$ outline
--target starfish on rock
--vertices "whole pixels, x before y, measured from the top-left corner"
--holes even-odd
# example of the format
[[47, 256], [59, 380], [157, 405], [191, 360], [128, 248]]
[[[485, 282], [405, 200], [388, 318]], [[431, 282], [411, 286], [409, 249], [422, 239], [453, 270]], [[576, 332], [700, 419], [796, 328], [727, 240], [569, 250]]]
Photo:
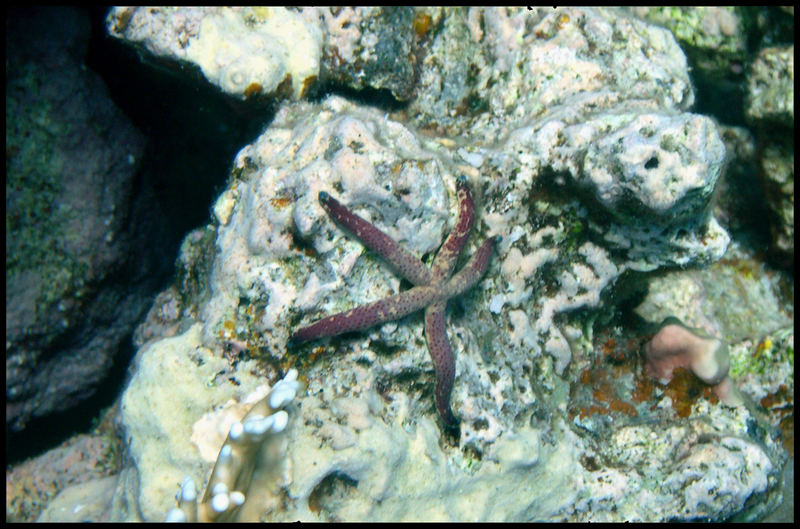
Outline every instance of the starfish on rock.
[[296, 331], [289, 342], [295, 344], [348, 332], [364, 330], [376, 325], [401, 318], [418, 310], [425, 309], [425, 332], [436, 375], [435, 400], [437, 411], [448, 426], [452, 427], [458, 422], [451, 410], [450, 395], [454, 381], [455, 363], [445, 327], [445, 310], [447, 301], [473, 287], [480, 279], [486, 270], [493, 248], [500, 238], [492, 237], [486, 240], [460, 271], [452, 275], [458, 257], [466, 242], [474, 221], [474, 203], [464, 176], [457, 178], [457, 195], [459, 210], [455, 225], [435, 257], [431, 268], [426, 267], [422, 261], [373, 225], [352, 212], [324, 191], [319, 193], [319, 201], [330, 217], [355, 236], [367, 247], [377, 253], [414, 286], [408, 290], [353, 309], [326, 317]]

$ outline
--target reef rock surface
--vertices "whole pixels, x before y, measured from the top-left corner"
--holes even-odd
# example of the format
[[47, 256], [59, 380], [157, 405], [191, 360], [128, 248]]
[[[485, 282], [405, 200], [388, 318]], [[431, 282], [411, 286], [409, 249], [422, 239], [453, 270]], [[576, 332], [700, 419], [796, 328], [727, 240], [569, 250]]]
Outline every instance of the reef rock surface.
[[[719, 520], [773, 504], [784, 456], [775, 432], [748, 407], [729, 408], [708, 396], [696, 400], [647, 385], [637, 359], [638, 342], [600, 346], [594, 336], [595, 323], [608, 320], [617, 308], [613, 290], [631, 282], [624, 278], [670, 266], [707, 265], [723, 257], [730, 238], [711, 213], [711, 200], [725, 161], [725, 148], [713, 119], [687, 112], [694, 99], [684, 56], [671, 33], [621, 12], [572, 9], [417, 10], [415, 17], [400, 17], [396, 31], [415, 31], [424, 42], [414, 97], [404, 109], [391, 113], [333, 95], [318, 101], [285, 102], [262, 135], [238, 152], [227, 187], [215, 203], [213, 222], [187, 236], [180, 259], [182, 324], [165, 337], [154, 336], [138, 351], [138, 370], [124, 396], [122, 417], [131, 462], [118, 486], [116, 518], [163, 519], [184, 474], [203, 484], [214, 461], [206, 432], [225, 432], [231, 420], [223, 411], [239, 408], [258, 387], [296, 366], [307, 386], [292, 414], [280, 477], [256, 473], [242, 518], [285, 520]], [[452, 226], [456, 177], [465, 174], [476, 200], [476, 222], [465, 255], [487, 236], [503, 236], [482, 282], [448, 306], [447, 329], [457, 359], [452, 403], [461, 423], [456, 436], [444, 435], [433, 404], [433, 367], [424, 341], [422, 316], [415, 315], [352, 335], [293, 348], [286, 345], [292, 330], [315, 319], [398, 292], [402, 281], [327, 218], [316, 197], [321, 190], [332, 194], [423, 259], [429, 259]], [[622, 352], [612, 391], [592, 366], [604, 363], [608, 348]], [[305, 20], [344, 20], [351, 11], [304, 10], [283, 15]], [[358, 24], [351, 24], [350, 51], [382, 44]], [[136, 10], [116, 32], [143, 26]], [[576, 405], [582, 387], [594, 404]], [[225, 19], [242, 15], [217, 9], [213, 16]], [[182, 11], [163, 19], [175, 25]], [[159, 49], [177, 47], [168, 39]]]

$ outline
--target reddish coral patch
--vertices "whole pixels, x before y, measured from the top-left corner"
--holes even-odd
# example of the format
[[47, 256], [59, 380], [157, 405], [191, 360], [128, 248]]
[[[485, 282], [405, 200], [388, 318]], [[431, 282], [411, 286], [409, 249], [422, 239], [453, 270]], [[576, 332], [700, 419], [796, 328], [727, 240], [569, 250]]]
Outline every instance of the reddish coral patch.
[[430, 28], [432, 20], [431, 16], [429, 14], [420, 12], [415, 15], [413, 22], [413, 27], [414, 31], [418, 37], [422, 38], [427, 34]]
[[672, 399], [673, 407], [678, 417], [685, 418], [690, 415], [692, 405], [700, 398], [705, 398], [714, 404], [719, 401], [713, 391], [713, 387], [705, 384], [685, 368], [678, 368], [673, 371], [673, 378], [664, 388], [664, 393]]
[[256, 82], [252, 82], [245, 90], [244, 93], [245, 97], [250, 97], [257, 94], [261, 93], [262, 89], [262, 85]]
[[[631, 417], [638, 417], [638, 412], [632, 404], [622, 399], [618, 393], [618, 384], [615, 383], [621, 375], [618, 368], [594, 367], [588, 367], [579, 374], [579, 386], [573, 393], [577, 395], [584, 394], [587, 390], [591, 390], [591, 400], [584, 406], [575, 405], [570, 411], [571, 418], [578, 414], [582, 419], [595, 414], [621, 413]], [[581, 397], [576, 397], [573, 402], [581, 402]], [[583, 397], [583, 401], [589, 400], [588, 395]]]
[[778, 422], [782, 434], [781, 438], [785, 449], [793, 455], [794, 442], [793, 399], [793, 394], [785, 384], [781, 384], [775, 393], [769, 394], [762, 398], [760, 402], [761, 406], [768, 412], [773, 422]]
[[276, 197], [271, 199], [270, 198], [270, 203], [275, 209], [280, 210], [285, 208], [291, 203], [291, 199], [287, 197]]

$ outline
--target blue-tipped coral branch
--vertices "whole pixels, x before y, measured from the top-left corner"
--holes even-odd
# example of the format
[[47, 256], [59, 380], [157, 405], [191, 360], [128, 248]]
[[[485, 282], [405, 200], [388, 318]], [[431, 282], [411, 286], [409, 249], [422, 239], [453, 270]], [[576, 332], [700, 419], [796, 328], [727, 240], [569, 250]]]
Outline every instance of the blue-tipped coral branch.
[[319, 193], [319, 201], [330, 217], [384, 259], [402, 276], [415, 285], [411, 289], [375, 302], [324, 318], [298, 330], [292, 336], [289, 342], [296, 344], [353, 331], [360, 331], [382, 323], [398, 319], [418, 310], [425, 309], [425, 333], [436, 373], [435, 398], [437, 411], [448, 426], [454, 426], [458, 422], [451, 409], [450, 398], [455, 372], [455, 364], [444, 321], [447, 301], [473, 287], [485, 273], [494, 247], [499, 241], [499, 237], [488, 238], [459, 272], [451, 276], [458, 258], [466, 242], [474, 222], [474, 203], [465, 179], [462, 175], [457, 181], [457, 195], [459, 210], [455, 225], [438, 252], [430, 269], [418, 258], [403, 248], [387, 235], [324, 192]]

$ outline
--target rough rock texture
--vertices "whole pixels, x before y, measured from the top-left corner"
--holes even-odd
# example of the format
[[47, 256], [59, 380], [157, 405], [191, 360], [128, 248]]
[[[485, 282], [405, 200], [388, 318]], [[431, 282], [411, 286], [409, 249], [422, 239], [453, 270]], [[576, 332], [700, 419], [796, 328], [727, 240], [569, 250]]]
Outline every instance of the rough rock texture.
[[759, 178], [770, 208], [774, 248], [783, 255], [785, 260], [792, 264], [794, 257], [794, 210], [793, 189], [794, 167], [794, 76], [793, 69], [794, 45], [786, 47], [764, 48], [752, 64], [749, 85], [747, 116], [759, 133]]
[[130, 194], [133, 179], [145, 141], [107, 97], [101, 80], [83, 65], [88, 38], [88, 20], [84, 13], [70, 9], [18, 10], [9, 19], [7, 35], [6, 136], [6, 334], [6, 421], [11, 430], [22, 430], [30, 417], [40, 417], [70, 408], [91, 394], [110, 369], [120, 344], [146, 310], [153, 286], [147, 287], [148, 251], [130, 257], [131, 239], [137, 235], [135, 210]]
[[608, 109], [619, 105], [640, 110], [687, 110], [694, 100], [683, 54], [672, 36], [662, 29], [645, 24], [618, 11], [544, 8], [531, 11], [500, 8], [485, 10], [472, 8], [449, 12], [426, 55], [421, 70], [417, 97], [409, 106], [408, 112], [413, 124], [424, 130], [456, 138], [469, 130], [467, 145], [489, 145], [507, 136], [520, 126], [541, 124], [558, 120], [570, 124], [578, 123], [598, 109]]
[[57, 493], [69, 486], [76, 485], [107, 476], [113, 471], [111, 452], [113, 448], [108, 439], [97, 435], [80, 435], [59, 447], [17, 466], [6, 475], [6, 515], [8, 521], [31, 522], [36, 520], [40, 512]]
[[[780, 443], [789, 455], [793, 455], [794, 435], [793, 410], [794, 374], [794, 322], [791, 298], [786, 297], [784, 279], [777, 274], [771, 273], [748, 252], [733, 244], [726, 254], [726, 259], [706, 269], [687, 271], [673, 271], [651, 281], [649, 294], [636, 309], [637, 314], [652, 323], [667, 315], [675, 315], [715, 336], [720, 337], [730, 344], [730, 376], [747, 400], [746, 407], [752, 415], [741, 438], [752, 440], [758, 438], [757, 429], [765, 429], [768, 436]], [[767, 499], [752, 512], [751, 517], [766, 514], [780, 499], [781, 494], [793, 494], [790, 484], [783, 483], [772, 491]], [[766, 444], [771, 465], [781, 464], [786, 456], [777, 446]], [[753, 471], [752, 464], [760, 465], [757, 459], [740, 463], [745, 475]], [[725, 476], [719, 475], [717, 483], [730, 483]], [[747, 444], [742, 446], [745, 451], [754, 449]], [[719, 453], [717, 457], [726, 458], [732, 455]], [[786, 465], [793, 467], [793, 460]]]
[[110, 10], [107, 21], [110, 34], [142, 48], [160, 59], [168, 59], [196, 66], [208, 81], [226, 93], [243, 98], [261, 94], [301, 98], [316, 81], [342, 83], [357, 89], [366, 87], [389, 90], [399, 100], [409, 100], [415, 89], [422, 43], [433, 23], [430, 16], [421, 11], [417, 16], [412, 8], [266, 8], [150, 8], [121, 7]]
[[[283, 105], [262, 135], [237, 154], [228, 185], [214, 205], [214, 223], [187, 236], [181, 256], [180, 297], [164, 297], [151, 316], [187, 315], [178, 336], [158, 340], [159, 321], [145, 324], [152, 342], [138, 352], [136, 374], [123, 399], [123, 424], [131, 458], [115, 491], [116, 519], [161, 518], [173, 505], [178, 482], [187, 474], [201, 484], [212, 466], [209, 430], [224, 439], [227, 410], [239, 410], [258, 384], [254, 371], [273, 381], [293, 365], [309, 386], [287, 435], [286, 465], [279, 479], [254, 477], [256, 501], [247, 518], [287, 520], [610, 520], [725, 519], [738, 513], [761, 512], [774, 503], [784, 455], [777, 434], [755, 410], [724, 406], [701, 390], [679, 391], [654, 385], [642, 376], [635, 339], [627, 339], [619, 356], [606, 357], [610, 342], [595, 341], [595, 323], [606, 321], [617, 308], [611, 290], [627, 272], [712, 263], [724, 254], [730, 238], [710, 214], [710, 201], [723, 164], [724, 148], [713, 120], [685, 112], [694, 101], [684, 56], [670, 33], [613, 10], [451, 9], [431, 17], [428, 48], [420, 68], [417, 95], [404, 110], [391, 114], [337, 97]], [[425, 260], [441, 243], [454, 216], [455, 179], [465, 173], [477, 201], [475, 233], [467, 246], [494, 234], [504, 237], [481, 284], [448, 306], [448, 332], [457, 358], [453, 408], [462, 421], [456, 438], [443, 437], [433, 404], [433, 368], [424, 342], [421, 317], [413, 316], [350, 336], [291, 349], [285, 344], [292, 330], [316, 318], [399, 291], [402, 282], [333, 224], [316, 201], [319, 191], [328, 191]], [[353, 31], [351, 49], [368, 49], [375, 34]], [[615, 377], [604, 386], [596, 383], [594, 368], [609, 363]]]
[[764, 121], [775, 122], [785, 126], [792, 126], [794, 114], [794, 75], [793, 71], [794, 55], [794, 46], [768, 48], [762, 49], [751, 66], [752, 70], [748, 85], [749, 93], [747, 112], [749, 118], [754, 121]]
[[304, 92], [306, 82], [316, 77], [319, 69], [321, 36], [318, 26], [308, 23], [296, 13], [283, 8], [200, 8], [119, 7], [111, 9], [107, 22], [110, 34], [140, 45], [154, 55], [182, 61], [197, 66], [207, 80], [225, 92], [242, 97], [262, 94], [289, 93], [297, 97]]
[[590, 137], [582, 165], [574, 170], [579, 184], [586, 187], [607, 212], [626, 224], [630, 224], [643, 217], [649, 217], [651, 222], [664, 226], [682, 225], [697, 215], [710, 200], [725, 157], [725, 149], [713, 122], [705, 117], [686, 114], [672, 117], [654, 114], [637, 115], [624, 126], [612, 133], [599, 136], [597, 132], [605, 123], [587, 123], [566, 132], [568, 150], [575, 147], [572, 138], [579, 137], [582, 144]]
[[742, 9], [735, 7], [710, 7], [699, 9], [689, 6], [673, 6], [657, 7], [639, 7], [631, 9], [638, 15], [649, 21], [666, 27], [673, 33], [695, 66], [702, 70], [704, 74], [722, 78], [729, 76], [737, 66], [740, 74], [742, 64], [747, 56], [746, 34], [743, 30]]
[[[789, 351], [793, 334], [793, 317], [787, 310], [778, 276], [769, 274], [752, 256], [737, 246], [733, 246], [726, 255], [730, 263], [715, 264], [707, 269], [693, 271], [673, 272], [652, 280], [649, 293], [636, 309], [637, 314], [648, 321], [657, 322], [669, 315], [675, 315], [690, 325], [700, 328], [710, 334], [721, 338], [731, 345], [731, 376], [744, 386], [748, 394], [756, 400], [777, 392], [782, 383], [793, 389], [792, 360]], [[758, 344], [767, 340], [774, 342], [776, 347], [759, 348]], [[756, 352], [764, 356], [753, 361], [750, 357]]]
[[325, 35], [320, 75], [320, 81], [340, 83], [356, 89], [369, 88], [388, 90], [397, 100], [406, 101], [415, 96], [422, 57], [427, 51], [426, 40], [442, 19], [442, 10], [435, 8], [414, 9], [407, 7], [388, 7], [384, 8], [362, 7], [337, 7], [329, 9], [304, 10], [304, 15], [312, 13], [318, 16]]

